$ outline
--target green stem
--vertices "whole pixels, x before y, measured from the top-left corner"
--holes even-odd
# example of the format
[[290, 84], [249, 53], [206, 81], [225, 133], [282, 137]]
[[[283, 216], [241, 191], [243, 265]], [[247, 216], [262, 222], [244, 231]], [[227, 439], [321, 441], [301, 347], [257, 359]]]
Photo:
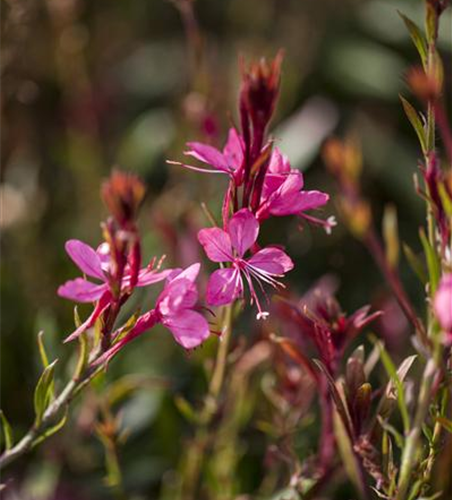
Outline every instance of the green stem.
[[431, 391], [438, 368], [436, 356], [428, 360], [423, 374], [422, 383], [420, 389], [418, 403], [413, 425], [406, 439], [402, 455], [400, 472], [396, 500], [405, 500], [408, 491], [410, 486], [412, 471], [418, 461], [419, 453], [419, 444], [422, 431], [422, 426], [428, 414], [432, 392]]
[[234, 304], [230, 304], [224, 308], [222, 323], [222, 337], [218, 346], [217, 355], [214, 369], [209, 387], [209, 391], [204, 400], [204, 404], [200, 414], [199, 423], [194, 438], [190, 445], [184, 461], [183, 470], [183, 481], [181, 493], [181, 498], [188, 500], [195, 498], [196, 490], [202, 466], [204, 456], [209, 440], [209, 426], [216, 411], [218, 406], [218, 402], [223, 386], [225, 377], [229, 347], [232, 329], [232, 313]]
[[33, 448], [35, 442], [55, 420], [63, 407], [67, 407], [73, 399], [104, 366], [99, 367], [90, 365], [83, 374], [76, 378], [71, 379], [63, 389], [59, 395], [47, 408], [38, 426], [34, 424], [21, 440], [14, 446], [8, 450], [4, 451], [0, 457], [0, 470], [22, 456]]

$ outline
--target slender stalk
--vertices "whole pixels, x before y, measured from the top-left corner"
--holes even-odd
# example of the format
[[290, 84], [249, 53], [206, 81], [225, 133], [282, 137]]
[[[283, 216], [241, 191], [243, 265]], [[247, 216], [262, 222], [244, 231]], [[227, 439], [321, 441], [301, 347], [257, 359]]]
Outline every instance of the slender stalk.
[[365, 242], [371, 254], [374, 258], [381, 270], [392, 290], [403, 312], [408, 320], [414, 327], [424, 345], [428, 345], [429, 342], [427, 336], [424, 326], [417, 316], [416, 312], [409, 299], [405, 291], [398, 275], [394, 269], [390, 267], [384, 254], [382, 246], [374, 230], [370, 229], [365, 239]]
[[234, 304], [230, 304], [224, 308], [222, 323], [222, 338], [218, 347], [216, 360], [214, 369], [208, 392], [204, 400], [204, 404], [200, 414], [199, 423], [194, 438], [190, 445], [184, 461], [183, 479], [184, 481], [181, 492], [181, 498], [188, 500], [195, 498], [196, 490], [202, 466], [204, 456], [209, 440], [209, 426], [218, 406], [218, 400], [220, 396], [224, 382], [226, 370], [227, 360], [232, 329], [232, 312]]
[[419, 443], [422, 432], [422, 426], [428, 413], [430, 402], [432, 395], [432, 388], [437, 371], [437, 362], [435, 358], [430, 358], [427, 363], [423, 375], [422, 383], [420, 389], [418, 403], [413, 425], [408, 436], [406, 438], [405, 445], [402, 453], [401, 466], [398, 484], [398, 488], [396, 500], [405, 500], [410, 484], [412, 472], [414, 467], [418, 461], [419, 451]]
[[223, 323], [222, 338], [217, 353], [217, 357], [214, 370], [209, 389], [209, 395], [216, 399], [217, 399], [221, 390], [223, 384], [225, 372], [231, 334], [232, 312], [232, 304], [225, 307]]

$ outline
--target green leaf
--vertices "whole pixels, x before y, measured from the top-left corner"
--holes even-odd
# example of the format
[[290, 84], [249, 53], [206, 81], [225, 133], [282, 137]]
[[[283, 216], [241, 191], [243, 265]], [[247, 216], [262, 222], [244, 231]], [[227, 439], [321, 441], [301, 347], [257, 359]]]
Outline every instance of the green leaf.
[[5, 449], [8, 450], [13, 446], [13, 436], [12, 429], [3, 411], [1, 409], [0, 411], [0, 418], [2, 426], [2, 430], [5, 444]]
[[388, 353], [381, 342], [371, 335], [371, 339], [378, 347], [383, 365], [391, 381], [387, 388], [380, 404], [381, 411], [385, 406], [386, 400], [389, 400], [390, 394], [392, 390], [392, 383], [395, 386], [397, 395], [397, 400], [403, 423], [405, 434], [407, 434], [410, 428], [410, 421], [404, 393], [403, 380], [412, 364], [416, 358], [416, 356], [411, 356], [405, 359], [397, 370]]
[[425, 156], [428, 150], [427, 144], [427, 140], [423, 124], [419, 115], [415, 109], [403, 96], [399, 94], [399, 97], [402, 103], [405, 113], [407, 117], [414, 129], [418, 137], [421, 147], [422, 151]]
[[68, 409], [66, 406], [64, 414], [60, 420], [54, 425], [45, 430], [42, 434], [33, 441], [32, 446], [33, 447], [37, 446], [39, 444], [60, 430], [65, 424], [67, 420], [68, 414]]
[[332, 397], [339, 415], [342, 419], [345, 430], [348, 432], [349, 436], [353, 436], [353, 427], [352, 423], [346, 404], [345, 399], [340, 393], [333, 378], [324, 365], [320, 360], [314, 359], [313, 361], [325, 376], [327, 380]]
[[333, 411], [333, 421], [334, 431], [337, 442], [339, 453], [343, 463], [346, 472], [350, 480], [361, 493], [362, 495], [362, 484], [360, 478], [360, 471], [358, 461], [353, 449], [353, 443], [351, 437], [345, 428], [343, 419], [340, 416], [338, 411]]
[[421, 242], [423, 246], [426, 258], [429, 276], [430, 288], [431, 295], [433, 296], [437, 288], [439, 282], [440, 274], [440, 263], [435, 251], [431, 246], [426, 236], [425, 232], [422, 227], [420, 230], [420, 236]]
[[394, 205], [390, 204], [385, 207], [383, 222], [383, 233], [386, 251], [386, 259], [390, 267], [394, 268], [397, 266], [399, 259], [400, 248], [398, 232], [397, 213]]
[[82, 324], [82, 322], [79, 315], [78, 311], [78, 307], [76, 306], [74, 306], [74, 323], [76, 328], [78, 329]]
[[34, 405], [36, 418], [35, 419], [35, 425], [40, 425], [43, 416], [45, 411], [49, 404], [53, 396], [52, 391], [53, 386], [54, 368], [58, 360], [56, 360], [47, 366], [43, 372], [39, 380], [35, 389], [34, 398]]
[[424, 285], [426, 284], [428, 279], [426, 273], [425, 267], [422, 261], [415, 254], [411, 248], [407, 244], [403, 243], [403, 248], [405, 256], [412, 269]]
[[396, 444], [399, 449], [402, 450], [404, 445], [404, 439], [402, 435], [398, 432], [396, 428], [390, 424], [384, 419], [380, 416], [377, 417], [379, 423], [384, 430], [389, 434], [391, 434], [394, 438]]
[[424, 68], [428, 67], [427, 66], [427, 60], [428, 50], [427, 43], [423, 34], [417, 24], [402, 13], [398, 11], [399, 16], [401, 17], [405, 24], [408, 30], [412, 40], [419, 54]]
[[452, 421], [444, 417], [437, 417], [436, 420], [439, 423], [450, 433], [452, 433]]
[[48, 358], [43, 340], [44, 331], [39, 331], [37, 339], [39, 352], [42, 363], [44, 368], [46, 368], [49, 364]]
[[88, 340], [85, 332], [81, 332], [83, 333], [78, 337], [79, 343], [79, 353], [76, 367], [75, 369], [73, 378], [76, 380], [80, 377], [87, 364], [88, 358]]
[[174, 399], [174, 403], [181, 414], [189, 421], [193, 423], [200, 422], [200, 419], [194, 408], [192, 406], [186, 399], [179, 395], [176, 395]]
[[444, 209], [448, 217], [452, 217], [452, 199], [451, 199], [447, 190], [444, 183], [440, 183], [438, 187], [439, 189], [439, 193], [442, 203]]

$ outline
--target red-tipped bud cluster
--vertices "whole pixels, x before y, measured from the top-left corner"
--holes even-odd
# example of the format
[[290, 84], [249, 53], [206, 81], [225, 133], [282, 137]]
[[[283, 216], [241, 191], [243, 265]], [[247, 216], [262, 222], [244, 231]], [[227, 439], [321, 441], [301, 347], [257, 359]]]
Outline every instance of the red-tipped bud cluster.
[[437, 71], [433, 71], [426, 73], [422, 67], [414, 67], [410, 69], [406, 77], [408, 85], [413, 94], [417, 96], [421, 100], [426, 102], [435, 101], [440, 97], [442, 89], [442, 70], [438, 60], [438, 64], [433, 67], [437, 67]]
[[114, 171], [109, 178], [103, 184], [101, 188], [101, 195], [104, 202], [109, 211], [120, 227], [125, 228], [134, 223], [137, 213], [145, 194], [145, 187], [142, 181], [136, 175], [119, 171]]
[[247, 112], [255, 130], [264, 130], [272, 117], [275, 107], [279, 92], [281, 67], [283, 55], [280, 51], [272, 62], [267, 62], [264, 58], [257, 62], [252, 62], [248, 70], [243, 71], [241, 92], [240, 97], [241, 105]]

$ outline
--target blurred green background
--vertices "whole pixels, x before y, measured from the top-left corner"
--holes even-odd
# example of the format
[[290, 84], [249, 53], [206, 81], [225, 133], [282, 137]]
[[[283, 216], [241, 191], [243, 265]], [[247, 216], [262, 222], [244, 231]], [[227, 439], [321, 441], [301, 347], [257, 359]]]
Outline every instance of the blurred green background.
[[[416, 138], [401, 110], [398, 93], [408, 94], [403, 75], [418, 58], [396, 9], [422, 24], [424, 2], [408, 0], [195, 0], [193, 17], [184, 0], [83, 1], [79, 0], [3, 0], [2, 5], [2, 82], [1, 193], [2, 197], [1, 284], [1, 404], [19, 437], [33, 421], [32, 392], [41, 369], [36, 344], [36, 333], [42, 329], [51, 356], [58, 359], [58, 377], [66, 378], [74, 347], [60, 342], [72, 329], [72, 304], [56, 296], [57, 286], [78, 273], [64, 252], [64, 241], [76, 237], [96, 246], [101, 240], [99, 222], [107, 215], [98, 196], [100, 182], [115, 165], [139, 174], [148, 184], [148, 196], [141, 214], [145, 259], [167, 253], [167, 265], [186, 265], [203, 258], [196, 244], [196, 231], [206, 223], [200, 204], [203, 200], [218, 214], [225, 182], [165, 164], [165, 158], [180, 160], [186, 140], [206, 140], [221, 146], [230, 122], [235, 122], [240, 77], [238, 58], [273, 57], [281, 47], [285, 53], [280, 100], [271, 134], [295, 166], [306, 172], [306, 188], [330, 191], [333, 199], [324, 214], [335, 214], [334, 183], [324, 169], [320, 155], [321, 143], [332, 134], [356, 133], [361, 140], [364, 157], [364, 186], [379, 219], [386, 202], [396, 204], [402, 238], [417, 249], [417, 227], [423, 219], [423, 204], [413, 193], [412, 182], [419, 154]], [[104, 452], [92, 428], [109, 389], [128, 393], [114, 407], [129, 435], [119, 452], [125, 487], [133, 498], [171, 498], [171, 483], [192, 428], [173, 403], [175, 395], [181, 394], [196, 405], [205, 391], [204, 367], [214, 351], [214, 341], [188, 356], [175, 344], [166, 330], [152, 331], [131, 345], [112, 363], [106, 376], [80, 398], [65, 430], [4, 474], [19, 499], [78, 499], [111, 498], [111, 493], [104, 483]], [[330, 238], [317, 229], [298, 230], [298, 222], [290, 218], [263, 226], [263, 240], [285, 243], [297, 266], [289, 278], [294, 291], [301, 294], [323, 275], [334, 274], [340, 282], [339, 298], [349, 312], [369, 302], [392, 313], [390, 324], [379, 324], [379, 333], [386, 336], [396, 358], [408, 344], [406, 324], [364, 248], [352, 239], [340, 222]], [[244, 427], [237, 482], [240, 493], [255, 494], [264, 470], [265, 440], [254, 424]], [[451, 69], [451, 9], [443, 15], [440, 46], [448, 76]], [[412, 274], [402, 265], [403, 278], [413, 299], [419, 301], [422, 293]], [[316, 437], [300, 436], [300, 455], [310, 455]], [[252, 338], [260, 335], [244, 321], [234, 334]], [[145, 292], [132, 306], [149, 303], [153, 292]], [[264, 419], [267, 409], [253, 401], [253, 410]]]

